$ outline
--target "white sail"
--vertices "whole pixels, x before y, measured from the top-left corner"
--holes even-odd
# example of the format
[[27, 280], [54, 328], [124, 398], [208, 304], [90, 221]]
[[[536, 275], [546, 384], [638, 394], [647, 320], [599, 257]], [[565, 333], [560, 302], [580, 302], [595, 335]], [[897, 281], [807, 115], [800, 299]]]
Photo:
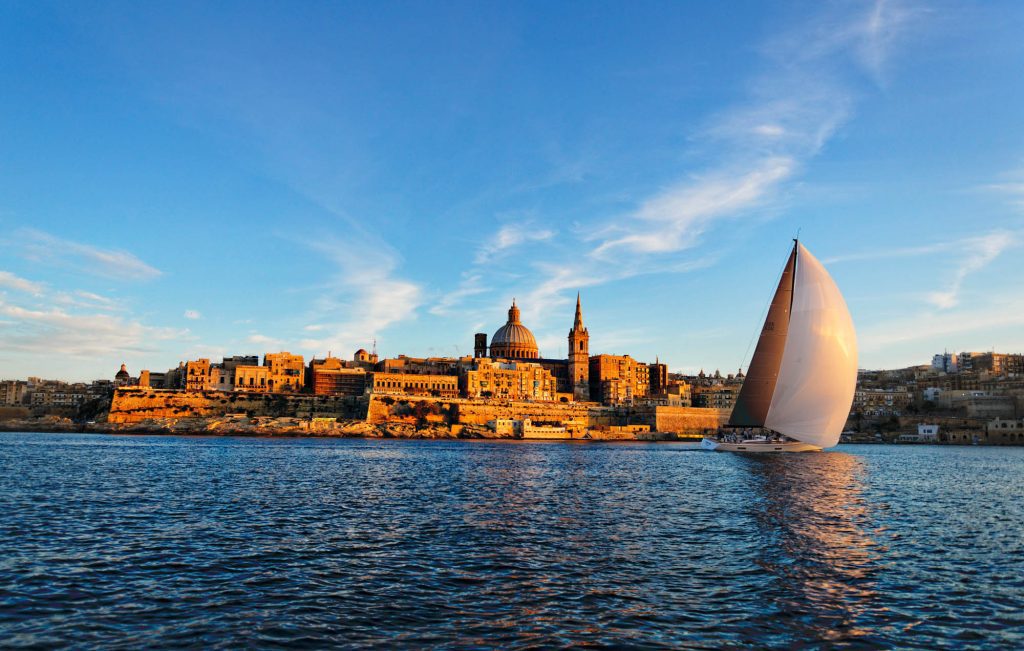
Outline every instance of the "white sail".
[[856, 337], [851, 317], [840, 291], [823, 266], [803, 245], [799, 245], [789, 329], [776, 385], [765, 423], [768, 428], [803, 442], [827, 448], [837, 444], [851, 408], [857, 377], [857, 352]]

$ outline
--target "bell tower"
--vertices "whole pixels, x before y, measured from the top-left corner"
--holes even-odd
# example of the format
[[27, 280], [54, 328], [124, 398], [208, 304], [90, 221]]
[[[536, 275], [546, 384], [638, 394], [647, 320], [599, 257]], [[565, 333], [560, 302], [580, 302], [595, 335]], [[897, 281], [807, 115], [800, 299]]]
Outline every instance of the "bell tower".
[[568, 358], [567, 363], [570, 382], [573, 389], [574, 401], [589, 401], [589, 334], [583, 323], [580, 296], [578, 292], [574, 325], [568, 336]]

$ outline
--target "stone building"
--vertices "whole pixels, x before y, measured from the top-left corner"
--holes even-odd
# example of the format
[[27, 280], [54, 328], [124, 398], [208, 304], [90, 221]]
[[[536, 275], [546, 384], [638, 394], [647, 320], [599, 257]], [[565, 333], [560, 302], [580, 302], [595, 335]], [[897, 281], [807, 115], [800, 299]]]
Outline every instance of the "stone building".
[[588, 401], [590, 397], [590, 379], [589, 334], [583, 323], [580, 294], [578, 292], [574, 324], [568, 335], [568, 345], [567, 374], [571, 384], [574, 401]]
[[691, 387], [691, 401], [693, 407], [732, 410], [741, 386], [737, 384], [723, 384], [697, 385]]
[[119, 371], [115, 374], [114, 383], [118, 387], [130, 386], [138, 382], [132, 378], [126, 367], [126, 364], [122, 363]]
[[27, 382], [19, 380], [7, 380], [0, 383], [0, 405], [5, 406], [19, 406], [25, 403], [28, 392], [28, 386]]
[[268, 380], [269, 392], [298, 392], [302, 390], [305, 384], [304, 379], [305, 372], [304, 358], [300, 355], [295, 355], [286, 352], [268, 353], [264, 355], [264, 366], [270, 368], [270, 376]]
[[271, 375], [269, 367], [256, 365], [239, 365], [234, 370], [234, 390], [244, 392], [265, 393], [270, 392], [270, 387]]
[[455, 358], [432, 357], [422, 358], [409, 357], [405, 355], [400, 355], [396, 358], [386, 359], [376, 365], [379, 372], [392, 373], [421, 374], [453, 375], [458, 375], [462, 360]]
[[448, 398], [459, 397], [459, 377], [452, 375], [443, 375], [384, 373], [375, 372], [370, 374], [367, 381], [367, 391], [371, 393], [432, 396]]
[[354, 353], [353, 360], [355, 366], [369, 370], [373, 370], [376, 365], [378, 364], [379, 358], [376, 352], [371, 353], [361, 348]]
[[518, 360], [501, 361], [484, 358], [477, 358], [471, 369], [464, 372], [460, 378], [462, 395], [472, 398], [497, 398], [513, 400], [535, 400], [552, 401], [557, 398], [557, 382], [551, 373], [538, 363]]
[[[662, 401], [667, 400], [668, 373], [667, 366], [657, 363], [652, 365], [639, 362], [627, 356], [598, 355], [591, 356], [589, 350], [589, 332], [584, 323], [580, 296], [578, 293], [573, 327], [568, 334], [568, 354], [566, 359], [541, 358], [533, 333], [521, 322], [520, 311], [514, 300], [509, 310], [507, 323], [495, 332], [488, 347], [486, 333], [477, 333], [474, 338], [474, 361], [482, 359], [517, 361], [522, 360], [537, 364], [555, 380], [555, 388], [551, 395], [551, 400], [598, 401], [608, 404], [631, 404], [652, 399], [652, 390]], [[464, 394], [472, 396], [477, 390], [495, 395], [492, 387], [479, 387], [463, 382]], [[470, 365], [471, 370], [479, 371], [475, 366]], [[484, 370], [492, 368], [482, 364]]]
[[[507, 323], [495, 332], [490, 342], [490, 356], [494, 358], [517, 359], [536, 359], [540, 357], [538, 347], [534, 336], [530, 330], [522, 324], [520, 317], [520, 311], [514, 300], [509, 310]], [[478, 334], [477, 347], [480, 342]]]
[[210, 374], [211, 366], [209, 358], [201, 358], [200, 359], [187, 361], [185, 364], [185, 370], [184, 377], [185, 383], [184, 387], [186, 391], [203, 391], [211, 389]]
[[986, 424], [987, 443], [993, 445], [1024, 445], [1024, 419], [1003, 419], [997, 418]]
[[361, 367], [350, 368], [338, 358], [330, 357], [323, 360], [310, 360], [310, 384], [315, 395], [339, 395], [354, 396], [363, 395], [366, 390], [367, 371]]
[[590, 357], [589, 363], [590, 377], [590, 396], [606, 404], [634, 404], [649, 397], [650, 393], [650, 369], [648, 365], [634, 360], [628, 355], [614, 355], [602, 354]]

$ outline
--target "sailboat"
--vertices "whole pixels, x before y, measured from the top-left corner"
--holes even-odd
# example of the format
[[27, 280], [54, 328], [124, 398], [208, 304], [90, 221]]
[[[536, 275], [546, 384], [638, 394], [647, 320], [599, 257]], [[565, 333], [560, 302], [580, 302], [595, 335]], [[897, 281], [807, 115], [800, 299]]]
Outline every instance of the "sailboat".
[[794, 244], [771, 303], [745, 379], [724, 432], [702, 439], [701, 447], [708, 450], [742, 452], [819, 451], [837, 445], [851, 408], [857, 377], [857, 350], [854, 326], [842, 294], [824, 267], [797, 239]]

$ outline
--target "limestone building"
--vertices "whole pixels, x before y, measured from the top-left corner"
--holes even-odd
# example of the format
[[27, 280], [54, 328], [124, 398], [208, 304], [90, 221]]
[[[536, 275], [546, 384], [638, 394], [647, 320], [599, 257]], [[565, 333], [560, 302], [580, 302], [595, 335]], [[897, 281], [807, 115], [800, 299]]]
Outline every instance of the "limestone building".
[[255, 365], [238, 365], [234, 371], [234, 391], [257, 393], [265, 393], [270, 392], [271, 372], [270, 367]]
[[298, 392], [302, 390], [304, 385], [304, 358], [300, 355], [294, 355], [288, 352], [281, 352], [277, 353], [268, 353], [264, 355], [264, 366], [270, 368], [270, 376], [268, 380], [268, 387], [270, 392]]
[[[490, 356], [494, 358], [515, 359], [536, 359], [540, 357], [538, 347], [533, 334], [521, 321], [520, 311], [514, 300], [509, 310], [507, 323], [495, 332], [490, 342]], [[479, 350], [481, 342], [480, 334], [476, 337], [475, 349]]]
[[210, 360], [205, 358], [185, 362], [185, 369], [184, 387], [186, 391], [204, 391], [210, 389], [210, 373], [211, 367]]
[[367, 383], [367, 392], [374, 393], [409, 395], [417, 395], [450, 398], [459, 397], [459, 377], [452, 375], [411, 374], [397, 373], [371, 373]]
[[568, 335], [568, 345], [567, 374], [572, 387], [574, 401], [586, 401], [590, 399], [589, 375], [589, 333], [583, 323], [580, 294], [578, 292], [574, 324]]
[[557, 399], [557, 383], [553, 375], [539, 363], [520, 360], [496, 360], [485, 358], [478, 358], [471, 369], [464, 372], [460, 378], [462, 395], [471, 398], [495, 398], [513, 400], [529, 400], [552, 401]]
[[7, 406], [12, 406], [21, 405], [26, 402], [28, 387], [26, 381], [14, 380], [0, 381], [0, 405]]
[[590, 357], [589, 363], [590, 377], [590, 395], [605, 404], [634, 404], [649, 397], [650, 393], [650, 370], [648, 365], [633, 359], [628, 355], [614, 355], [602, 354]]
[[365, 394], [367, 374], [365, 369], [361, 367], [348, 367], [341, 359], [329, 357], [323, 360], [312, 359], [309, 366], [310, 384], [315, 395], [339, 395], [356, 396]]
[[[667, 366], [659, 363], [649, 364], [636, 361], [628, 356], [601, 355], [591, 356], [589, 349], [589, 330], [585, 327], [582, 311], [581, 298], [578, 293], [573, 325], [568, 334], [568, 354], [566, 359], [541, 358], [533, 333], [521, 322], [520, 311], [514, 300], [509, 310], [507, 323], [496, 331], [488, 347], [486, 333], [476, 333], [474, 340], [474, 368], [480, 382], [492, 382], [481, 375], [481, 369], [489, 373], [491, 367], [476, 361], [486, 358], [496, 361], [525, 361], [537, 364], [556, 382], [550, 400], [598, 401], [608, 404], [631, 404], [652, 399], [653, 394], [666, 401], [668, 380]], [[463, 393], [469, 396], [488, 394], [497, 395], [493, 386], [478, 386], [472, 382], [464, 382]]]

